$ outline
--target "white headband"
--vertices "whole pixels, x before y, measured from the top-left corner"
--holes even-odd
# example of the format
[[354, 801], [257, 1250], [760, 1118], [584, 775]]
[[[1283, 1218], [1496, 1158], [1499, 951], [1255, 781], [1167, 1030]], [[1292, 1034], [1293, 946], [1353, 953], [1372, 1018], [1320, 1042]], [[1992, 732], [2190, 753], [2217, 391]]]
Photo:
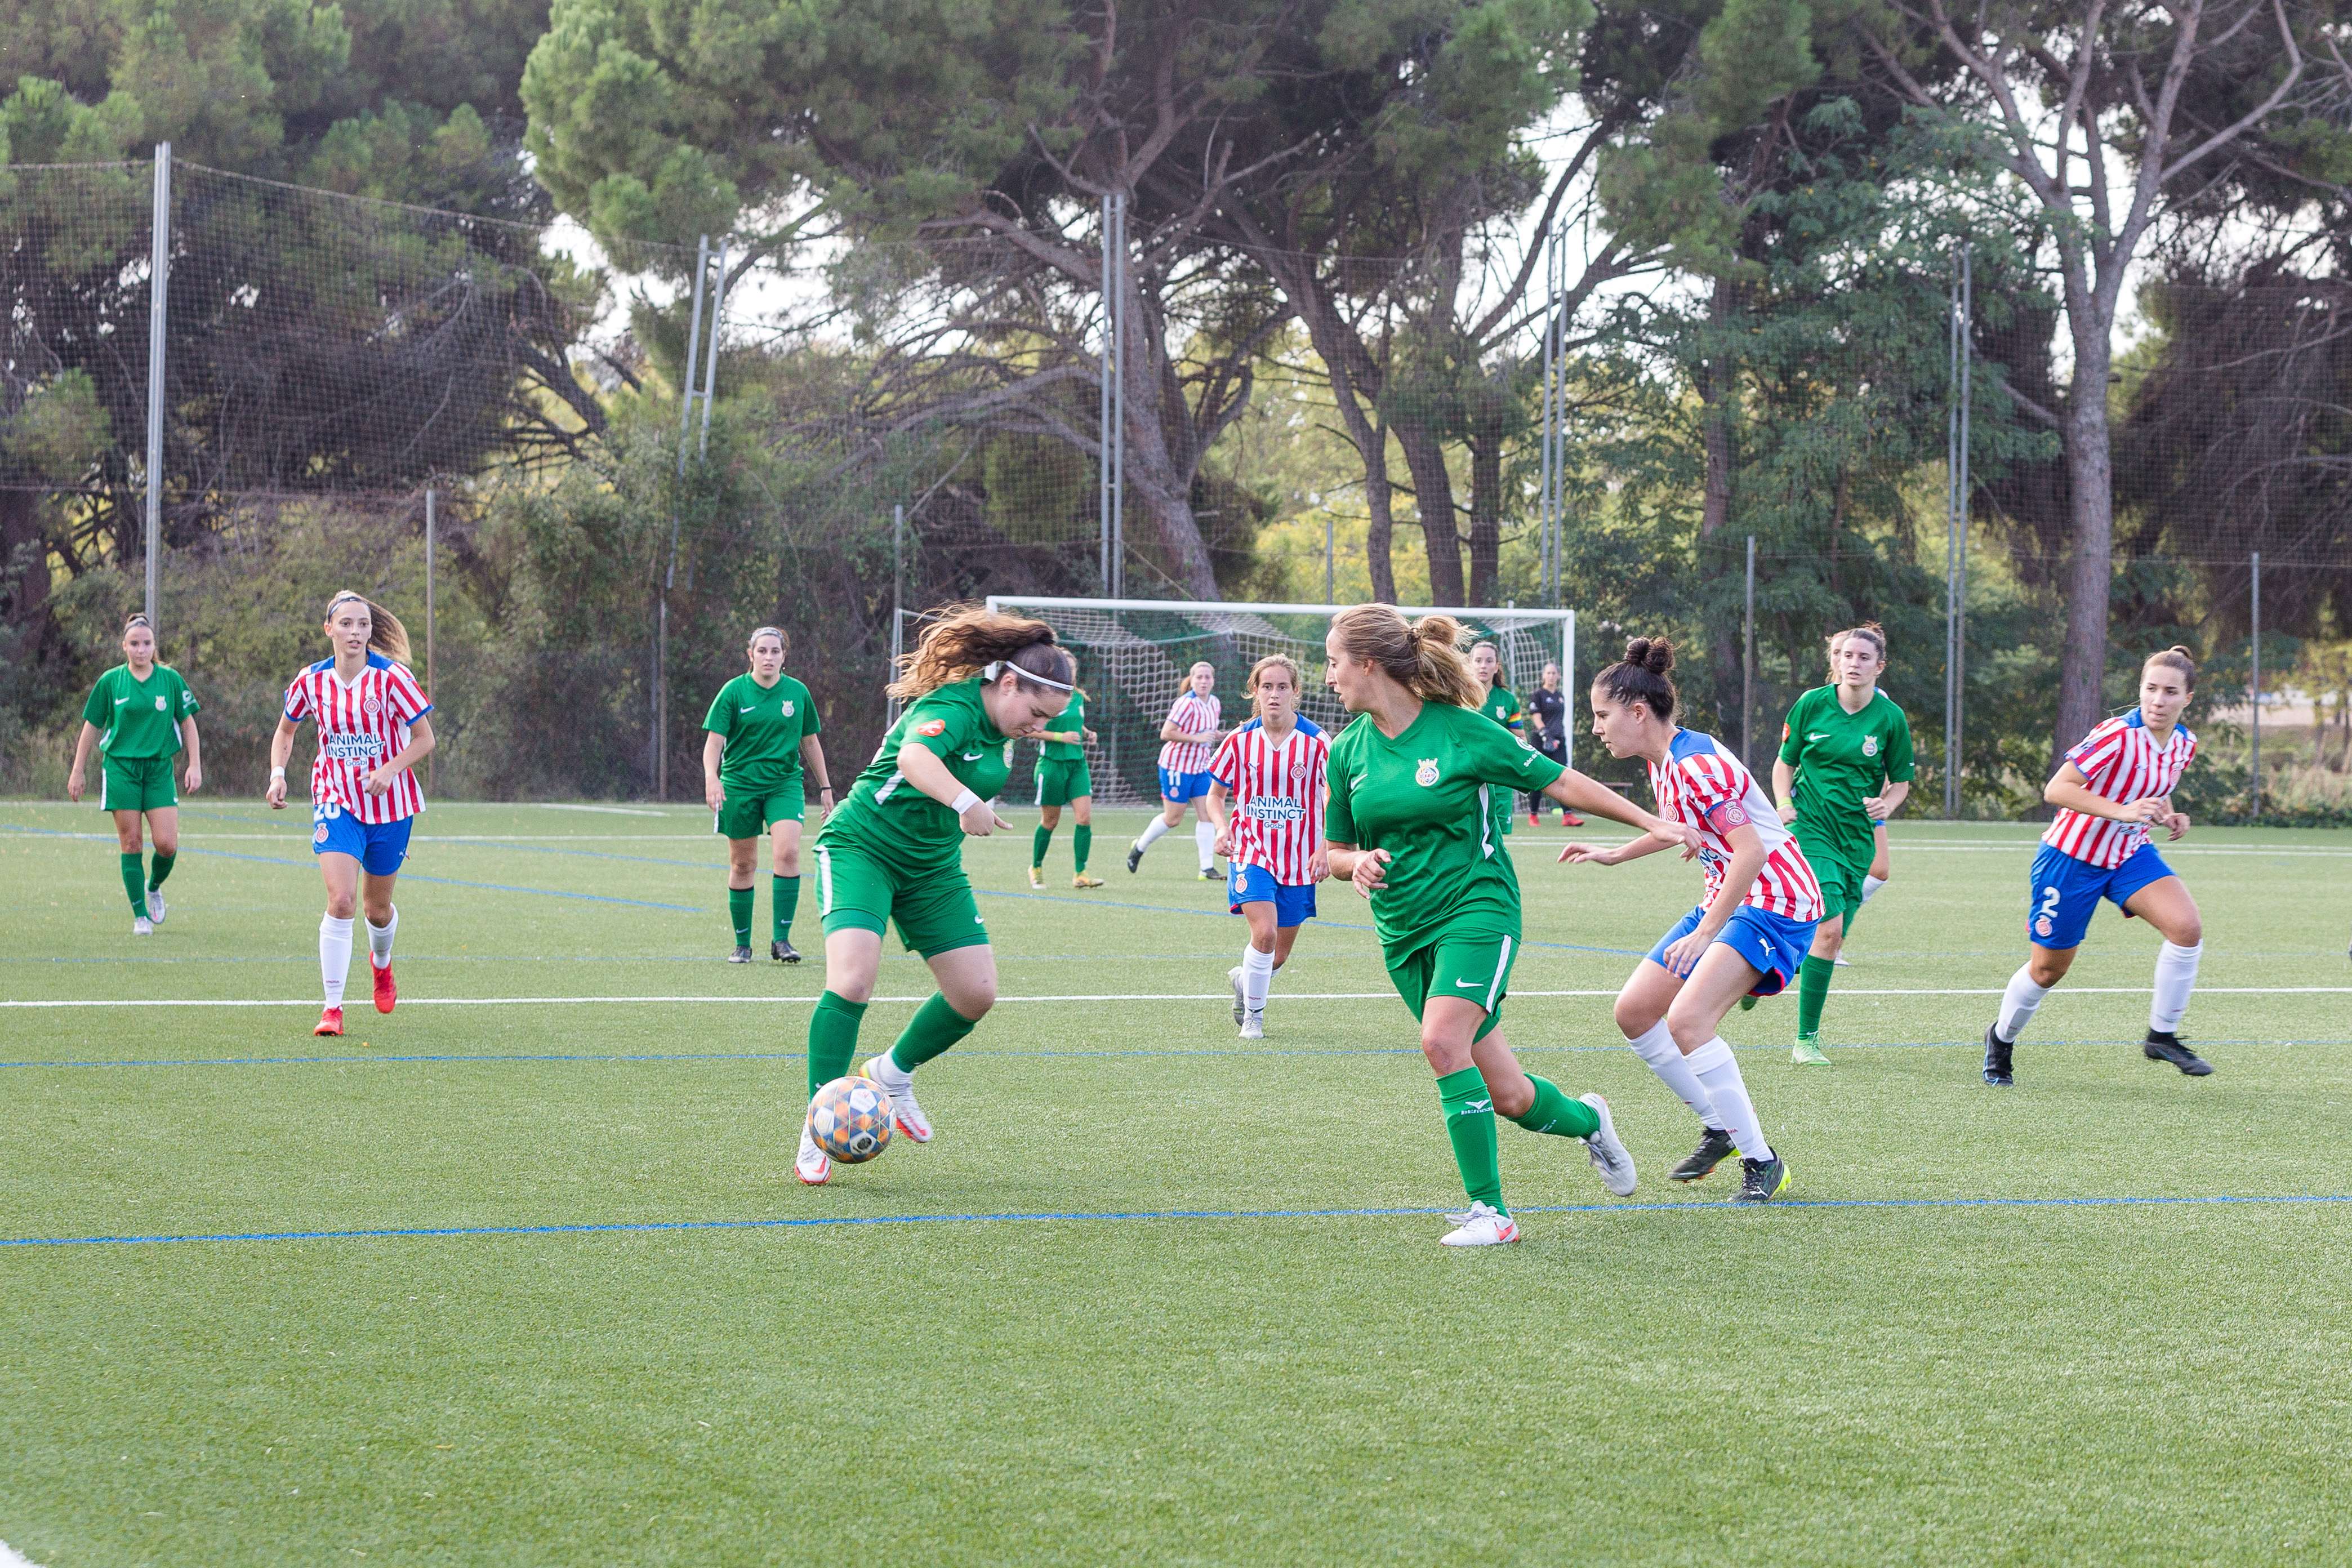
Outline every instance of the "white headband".
[[1064, 683], [1003, 661], [992, 661], [982, 668], [982, 679], [992, 682], [1008, 668], [1022, 679], [1064, 692], [1076, 692], [1075, 683]]

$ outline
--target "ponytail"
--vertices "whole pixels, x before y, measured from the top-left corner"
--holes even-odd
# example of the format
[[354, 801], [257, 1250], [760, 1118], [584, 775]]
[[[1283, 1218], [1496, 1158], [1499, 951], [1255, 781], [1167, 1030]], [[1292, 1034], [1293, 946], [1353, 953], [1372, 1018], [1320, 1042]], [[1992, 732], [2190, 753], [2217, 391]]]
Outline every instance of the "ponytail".
[[1666, 638], [1635, 637], [1627, 643], [1622, 659], [1601, 668], [1592, 683], [1614, 702], [1626, 705], [1640, 702], [1660, 721], [1670, 722], [1679, 696], [1669, 674], [1675, 659], [1673, 646]]
[[337, 608], [346, 603], [355, 602], [367, 607], [371, 618], [370, 648], [403, 665], [414, 663], [409, 638], [400, 620], [390, 612], [355, 591], [343, 590], [331, 599], [323, 618], [331, 623]]
[[887, 695], [903, 701], [913, 700], [950, 683], [979, 674], [992, 679], [1008, 668], [1028, 683], [1065, 692], [1075, 691], [1076, 662], [1067, 651], [1057, 646], [1054, 628], [1046, 623], [968, 606], [946, 612], [921, 634], [916, 648], [899, 658], [900, 678], [886, 689]]

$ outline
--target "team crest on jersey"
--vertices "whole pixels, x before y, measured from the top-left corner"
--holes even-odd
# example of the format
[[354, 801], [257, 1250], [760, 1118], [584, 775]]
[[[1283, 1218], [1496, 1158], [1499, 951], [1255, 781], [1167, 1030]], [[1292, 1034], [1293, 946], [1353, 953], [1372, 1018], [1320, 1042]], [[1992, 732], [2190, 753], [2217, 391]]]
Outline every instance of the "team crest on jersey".
[[1437, 759], [1420, 759], [1415, 777], [1417, 784], [1424, 787], [1433, 786], [1438, 781], [1439, 772]]
[[2053, 919], [2046, 914], [2037, 918], [2034, 923], [2034, 931], [2037, 935], [2047, 937], [2053, 934], [2054, 928]]
[[795, 710], [795, 705], [793, 700], [784, 700], [781, 705], [781, 711], [782, 716], [788, 718], [793, 716]]
[[167, 698], [159, 694], [154, 700], [154, 705], [157, 711], [162, 712], [168, 710]]
[[330, 836], [330, 828], [322, 822], [314, 826], [314, 843], [325, 843]]
[[366, 712], [371, 718], [376, 717], [381, 713], [382, 708], [381, 700], [376, 697], [371, 696], [365, 700], [363, 706]]
[[1866, 757], [1874, 757], [1878, 752], [1880, 748], [1878, 737], [1872, 735], [1864, 737], [1861, 746], [1862, 754]]
[[915, 733], [926, 737], [936, 737], [943, 733], [946, 727], [944, 720], [935, 719], [915, 726]]

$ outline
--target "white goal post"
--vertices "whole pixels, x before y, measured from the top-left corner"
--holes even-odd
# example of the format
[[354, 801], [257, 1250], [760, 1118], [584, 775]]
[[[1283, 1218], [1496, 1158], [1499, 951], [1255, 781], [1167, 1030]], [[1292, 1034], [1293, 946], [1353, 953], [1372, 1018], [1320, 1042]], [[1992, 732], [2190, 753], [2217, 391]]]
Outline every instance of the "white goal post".
[[[1338, 605], [1004, 595], [987, 598], [988, 609], [1045, 620], [1079, 662], [1079, 683], [1089, 693], [1088, 723], [1100, 737], [1087, 748], [1096, 801], [1104, 805], [1154, 805], [1160, 728], [1192, 664], [1203, 658], [1216, 667], [1226, 729], [1242, 721], [1247, 710], [1242, 687], [1251, 664], [1271, 653], [1286, 653], [1298, 662], [1306, 677], [1301, 711], [1334, 732], [1348, 718], [1322, 684], [1323, 637]], [[1447, 614], [1497, 647], [1507, 683], [1523, 700], [1538, 684], [1543, 665], [1559, 661], [1571, 709], [1564, 729], [1573, 756], [1577, 613], [1571, 609], [1505, 607], [1397, 606], [1406, 616]], [[1032, 795], [1036, 747], [1020, 746], [1003, 798], [1016, 803]]]

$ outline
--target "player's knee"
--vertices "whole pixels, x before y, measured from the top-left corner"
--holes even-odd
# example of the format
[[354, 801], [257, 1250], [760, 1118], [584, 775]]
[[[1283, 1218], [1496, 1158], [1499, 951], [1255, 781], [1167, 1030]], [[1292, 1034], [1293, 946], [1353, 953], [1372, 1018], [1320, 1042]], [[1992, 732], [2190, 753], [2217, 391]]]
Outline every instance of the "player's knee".
[[875, 976], [842, 973], [835, 971], [829, 964], [824, 989], [845, 1001], [861, 1005], [867, 1003], [873, 994]]
[[1613, 1015], [1617, 1027], [1629, 1039], [1635, 1038], [1647, 1032], [1658, 1020], [1656, 1016], [1648, 1013], [1644, 1006], [1621, 996], [1615, 1004]]
[[326, 912], [331, 918], [339, 920], [350, 920], [355, 916], [358, 907], [357, 895], [348, 894], [331, 894], [327, 900]]
[[777, 854], [774, 858], [774, 875], [788, 878], [798, 878], [802, 873], [799, 847], [795, 847]]
[[2035, 984], [2046, 988], [2055, 985], [2066, 973], [2071, 963], [2071, 952], [2063, 957], [2037, 953], [2030, 960], [2028, 967], [2030, 977]]
[[2201, 918], [2193, 910], [2184, 921], [2177, 922], [2174, 928], [2167, 939], [2180, 947], [2194, 947], [2201, 944], [2202, 937]]
[[172, 856], [176, 854], [177, 847], [175, 836], [158, 832], [153, 840], [153, 847], [156, 854], [163, 856]]
[[1717, 1022], [1678, 1008], [1671, 1008], [1665, 1020], [1670, 1033], [1681, 1053], [1687, 1055], [1713, 1038], [1717, 1031]]
[[971, 981], [959, 984], [953, 992], [946, 994], [949, 1004], [957, 1014], [968, 1020], [976, 1021], [992, 1009], [996, 999], [997, 990], [993, 976], [984, 980]]

